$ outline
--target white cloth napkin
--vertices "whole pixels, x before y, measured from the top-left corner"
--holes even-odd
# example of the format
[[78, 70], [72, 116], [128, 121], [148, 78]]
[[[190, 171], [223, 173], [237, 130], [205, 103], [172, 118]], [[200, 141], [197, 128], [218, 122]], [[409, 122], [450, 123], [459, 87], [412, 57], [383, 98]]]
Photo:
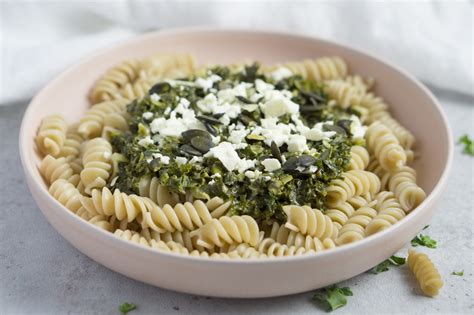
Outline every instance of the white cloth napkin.
[[427, 83], [442, 88], [469, 95], [473, 94], [473, 27], [472, 23], [473, 5], [468, 1], [394, 1], [388, 2], [364, 1], [208, 1], [112, 1], [108, 0], [82, 1], [58, 1], [39, 0], [35, 1], [4, 1], [1, 5], [1, 51], [0, 104], [4, 105], [29, 98], [58, 73], [91, 51], [148, 30], [170, 27], [201, 25], [223, 27], [256, 28], [292, 31], [334, 40], [370, 51], [400, 65]]

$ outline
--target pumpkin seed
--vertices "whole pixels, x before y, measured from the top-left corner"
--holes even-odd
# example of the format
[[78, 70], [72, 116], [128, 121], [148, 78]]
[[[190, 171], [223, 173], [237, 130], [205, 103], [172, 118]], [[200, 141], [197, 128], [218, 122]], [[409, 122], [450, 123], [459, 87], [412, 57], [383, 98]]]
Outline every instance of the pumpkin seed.
[[199, 115], [195, 117], [204, 123], [208, 123], [212, 125], [221, 125], [222, 123], [222, 122], [212, 117], [204, 115]]
[[315, 112], [320, 111], [323, 109], [323, 106], [319, 106], [303, 105], [305, 106], [300, 106], [300, 112], [303, 113], [311, 113]]
[[323, 131], [333, 131], [340, 134], [346, 134], [346, 131], [341, 127], [336, 125], [332, 125], [327, 124], [323, 125]]
[[212, 125], [208, 123], [204, 123], [204, 125], [207, 131], [213, 136], [217, 136], [217, 132], [216, 128]]
[[254, 121], [251, 117], [245, 115], [241, 115], [240, 114], [239, 119], [243, 124], [248, 126], [248, 125]]
[[319, 161], [323, 161], [327, 160], [330, 156], [330, 150], [326, 150], [324, 151], [318, 156], [317, 160]]
[[252, 140], [262, 141], [266, 139], [264, 136], [252, 134], [250, 134], [246, 136], [247, 139]]
[[216, 113], [218, 114], [214, 114], [211, 116], [215, 118], [218, 119], [225, 115], [225, 113]]
[[282, 170], [287, 171], [296, 171], [297, 167], [299, 166], [298, 159], [297, 157], [290, 157], [282, 166]]
[[213, 145], [213, 144], [210, 138], [198, 136], [197, 136], [193, 138], [192, 138], [190, 142], [192, 146], [193, 147], [202, 153], [205, 153], [209, 151], [209, 150]]
[[337, 125], [344, 129], [344, 131], [347, 133], [345, 134], [350, 134], [351, 124], [352, 124], [352, 120], [344, 119], [342, 119], [337, 122]]
[[253, 104], [253, 102], [246, 98], [240, 95], [237, 95], [236, 98], [243, 103], [248, 104]]
[[301, 91], [301, 94], [306, 97], [310, 99], [314, 99], [317, 102], [326, 102], [326, 100], [323, 96], [316, 94], [312, 92], [305, 91]]
[[282, 162], [282, 156], [280, 150], [278, 146], [275, 142], [276, 141], [272, 141], [271, 144], [271, 151], [273, 156], [281, 162]]
[[149, 91], [149, 94], [161, 94], [165, 92], [169, 92], [171, 90], [171, 86], [169, 83], [165, 82], [161, 82], [152, 86]]
[[190, 145], [186, 144], [185, 144], [181, 146], [180, 145], [180, 149], [183, 154], [190, 156], [200, 156], [202, 155], [201, 152]]
[[312, 165], [316, 162], [316, 160], [313, 156], [307, 155], [302, 155], [298, 157], [298, 165], [302, 167], [308, 167]]
[[195, 137], [201, 137], [206, 138], [210, 140], [212, 139], [210, 134], [207, 132], [203, 130], [197, 129], [191, 129], [181, 133], [182, 139], [183, 137], [184, 142], [188, 143], [189, 142]]

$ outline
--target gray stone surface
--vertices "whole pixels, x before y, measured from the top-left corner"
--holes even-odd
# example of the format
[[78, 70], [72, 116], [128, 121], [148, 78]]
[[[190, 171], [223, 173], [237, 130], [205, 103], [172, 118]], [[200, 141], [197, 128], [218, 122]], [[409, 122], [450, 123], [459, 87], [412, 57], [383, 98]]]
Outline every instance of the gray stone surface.
[[[0, 107], [0, 214], [0, 314], [118, 314], [118, 305], [125, 301], [136, 303], [139, 309], [130, 314], [312, 314], [323, 312], [311, 302], [311, 292], [284, 297], [252, 300], [222, 299], [193, 296], [165, 290], [141, 283], [111, 271], [88, 258], [70, 245], [49, 225], [35, 204], [25, 184], [18, 154], [18, 135], [20, 123], [26, 104], [17, 104], [9, 107]], [[406, 266], [377, 275], [365, 273], [342, 283], [352, 288], [354, 296], [349, 298], [347, 306], [337, 311], [337, 314], [378, 314], [385, 313], [430, 314], [472, 313], [474, 308], [473, 293], [473, 228], [474, 158], [461, 154], [461, 148], [457, 145], [452, 173], [447, 190], [431, 225], [425, 232], [438, 241], [438, 249], [420, 249], [428, 253], [438, 267], [446, 283], [439, 297], [433, 299], [422, 296]], [[438, 90], [437, 95], [441, 100], [450, 120], [456, 140], [463, 132], [474, 136], [474, 109], [472, 98], [453, 95]], [[464, 270], [464, 277], [453, 276], [450, 272]], [[406, 255], [406, 248], [399, 252]]]

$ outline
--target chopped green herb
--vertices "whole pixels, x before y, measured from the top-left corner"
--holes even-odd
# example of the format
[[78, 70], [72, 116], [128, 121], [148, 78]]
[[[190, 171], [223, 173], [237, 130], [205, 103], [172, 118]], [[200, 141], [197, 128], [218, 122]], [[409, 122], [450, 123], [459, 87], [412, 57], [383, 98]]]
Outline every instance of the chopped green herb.
[[406, 259], [402, 257], [395, 256], [391, 256], [390, 258], [386, 260], [379, 264], [371, 270], [371, 273], [376, 274], [390, 270], [389, 269], [389, 265], [398, 266], [405, 264]]
[[454, 271], [453, 270], [452, 275], [461, 276], [465, 275], [464, 274], [464, 271], [463, 270], [461, 271], [457, 271], [459, 272]]
[[430, 248], [435, 248], [437, 247], [437, 243], [436, 241], [432, 239], [427, 235], [425, 235], [421, 234], [417, 236], [411, 241], [411, 245], [414, 247], [419, 246], [424, 246]]
[[321, 289], [316, 292], [313, 297], [313, 300], [318, 302], [322, 304], [326, 308], [328, 312], [333, 311], [337, 309], [346, 305], [347, 301], [346, 296], [352, 296], [353, 294], [350, 288], [346, 287], [339, 288], [337, 285], [333, 285], [333, 286]]
[[[117, 177], [112, 188], [130, 194], [138, 194], [143, 180], [155, 177], [173, 193], [192, 196], [201, 199], [216, 196], [233, 201], [230, 215], [249, 215], [260, 222], [283, 222], [287, 219], [281, 205], [290, 204], [309, 205], [313, 208], [325, 210], [326, 189], [332, 180], [341, 176], [350, 161], [350, 149], [355, 140], [349, 132], [351, 119], [358, 114], [349, 109], [345, 109], [328, 100], [321, 84], [295, 76], [283, 79], [277, 82], [259, 72], [258, 63], [241, 70], [233, 70], [227, 67], [215, 67], [206, 72], [205, 76], [214, 75], [221, 78], [213, 84], [212, 92], [195, 84], [197, 76], [181, 79], [175, 83], [156, 83], [145, 97], [135, 100], [127, 106], [130, 130], [112, 135], [112, 144], [115, 151], [123, 155], [126, 161], [118, 163]], [[303, 108], [310, 107], [314, 109], [308, 112], [299, 111], [299, 124], [312, 128], [318, 123], [325, 125], [321, 132], [333, 131], [331, 137], [305, 141], [308, 149], [304, 151], [290, 148], [287, 143], [272, 146], [265, 135], [255, 131], [267, 117], [260, 103], [261, 99], [253, 86], [246, 88], [246, 97], [240, 96], [228, 101], [234, 106], [240, 106], [239, 115], [223, 117], [224, 113], [210, 113], [203, 100], [220, 93], [244, 84], [251, 85], [257, 79], [271, 84], [277, 93], [287, 93], [293, 102]], [[241, 138], [240, 148], [235, 149], [239, 159], [255, 163], [247, 171], [230, 170], [210, 151], [223, 142], [229, 142], [231, 127], [240, 126], [248, 132]], [[166, 129], [167, 133], [161, 134], [161, 125], [173, 115], [180, 120], [184, 112], [198, 120], [193, 127], [177, 135], [170, 132], [171, 128]], [[279, 125], [285, 125], [289, 128], [296, 128], [294, 115], [287, 113], [271, 118]], [[261, 162], [269, 158], [277, 158], [283, 167], [268, 172]], [[146, 119], [151, 112], [155, 120]]]
[[135, 304], [126, 302], [119, 306], [119, 310], [122, 314], [126, 314], [131, 311], [136, 309], [138, 307]]
[[474, 156], [474, 142], [467, 134], [463, 134], [465, 135], [461, 136], [458, 143], [464, 145], [463, 153], [472, 156]]

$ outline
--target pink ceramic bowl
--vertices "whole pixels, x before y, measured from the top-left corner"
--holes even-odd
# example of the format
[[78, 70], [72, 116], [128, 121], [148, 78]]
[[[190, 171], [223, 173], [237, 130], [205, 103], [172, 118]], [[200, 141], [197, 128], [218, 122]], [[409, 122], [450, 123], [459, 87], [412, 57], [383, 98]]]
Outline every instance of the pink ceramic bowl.
[[[38, 205], [47, 219], [56, 230], [76, 248], [96, 261], [117, 272], [138, 280], [167, 289], [208, 296], [250, 298], [284, 295], [311, 290], [344, 280], [366, 271], [390, 256], [413, 238], [432, 218], [436, 205], [444, 190], [452, 161], [453, 143], [447, 120], [438, 102], [424, 85], [400, 68], [364, 52], [328, 41], [302, 36], [263, 31], [196, 29], [178, 29], [147, 34], [103, 50], [75, 65], [60, 75], [37, 94], [30, 104], [23, 118], [20, 135], [20, 147], [21, 159], [29, 187]], [[338, 55], [347, 61], [351, 72], [376, 78], [376, 93], [384, 97], [391, 105], [392, 114], [414, 133], [417, 139], [417, 149], [422, 155], [414, 166], [418, 172], [419, 183], [428, 194], [427, 199], [404, 219], [383, 232], [371, 236], [361, 241], [311, 256], [261, 260], [231, 261], [189, 257], [159, 252], [117, 239], [113, 235], [87, 223], [69, 211], [49, 195], [38, 169], [39, 158], [35, 151], [34, 136], [42, 118], [49, 114], [60, 113], [71, 121], [77, 121], [89, 106], [88, 93], [95, 80], [109, 68], [126, 58], [139, 58], [161, 52], [191, 52], [200, 63], [227, 63], [249, 59], [270, 63], [321, 56]]]

